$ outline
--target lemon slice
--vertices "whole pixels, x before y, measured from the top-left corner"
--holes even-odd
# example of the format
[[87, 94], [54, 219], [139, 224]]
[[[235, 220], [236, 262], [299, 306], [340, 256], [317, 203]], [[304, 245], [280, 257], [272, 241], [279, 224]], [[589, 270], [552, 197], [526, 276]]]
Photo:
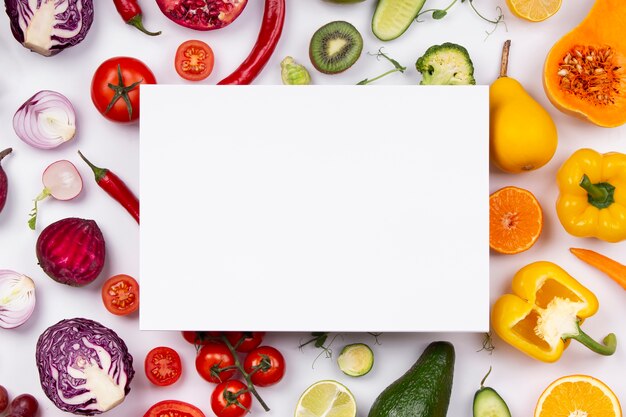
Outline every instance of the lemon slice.
[[507, 0], [507, 4], [513, 14], [523, 19], [533, 22], [539, 22], [547, 19], [555, 14], [560, 9], [562, 1], [560, 0]]
[[301, 396], [296, 407], [295, 417], [356, 417], [356, 402], [354, 397], [350, 391], [343, 385], [335, 381], [326, 380], [313, 383]]

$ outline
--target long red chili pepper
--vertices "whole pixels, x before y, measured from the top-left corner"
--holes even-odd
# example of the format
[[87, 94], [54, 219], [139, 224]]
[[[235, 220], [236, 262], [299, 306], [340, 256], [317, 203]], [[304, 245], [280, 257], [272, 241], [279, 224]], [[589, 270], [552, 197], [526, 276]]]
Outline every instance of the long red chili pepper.
[[113, 0], [116, 8], [118, 12], [123, 19], [126, 23], [135, 27], [145, 34], [152, 36], [156, 36], [161, 34], [161, 31], [155, 32], [151, 32], [146, 29], [143, 25], [142, 18], [142, 11], [139, 5], [136, 0]]
[[247, 85], [251, 83], [262, 70], [267, 63], [273, 53], [282, 33], [285, 16], [285, 0], [265, 0], [265, 9], [260, 32], [256, 43], [251, 52], [244, 62], [230, 75], [218, 83], [220, 85]]
[[80, 156], [90, 167], [94, 173], [97, 184], [126, 209], [137, 222], [139, 224], [140, 221], [139, 216], [139, 200], [120, 178], [108, 169], [104, 168], [100, 168], [94, 165], [88, 160], [84, 156], [79, 150], [78, 152]]

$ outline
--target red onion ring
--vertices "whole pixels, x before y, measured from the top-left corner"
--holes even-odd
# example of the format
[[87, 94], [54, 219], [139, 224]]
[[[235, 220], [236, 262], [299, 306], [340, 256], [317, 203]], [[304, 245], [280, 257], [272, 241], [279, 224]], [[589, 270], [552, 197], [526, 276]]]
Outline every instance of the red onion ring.
[[76, 131], [76, 118], [75, 111], [70, 101], [60, 93], [48, 90], [44, 90], [35, 94], [18, 109], [13, 118], [13, 127], [18, 137], [27, 144], [39, 149], [53, 149], [74, 138]]

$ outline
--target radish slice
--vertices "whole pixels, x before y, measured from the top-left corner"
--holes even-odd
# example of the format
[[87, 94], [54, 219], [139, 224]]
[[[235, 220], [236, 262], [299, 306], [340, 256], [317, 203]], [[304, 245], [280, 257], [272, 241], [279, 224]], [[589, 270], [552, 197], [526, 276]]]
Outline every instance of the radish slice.
[[38, 202], [43, 200], [49, 196], [61, 201], [66, 201], [76, 198], [82, 190], [83, 185], [82, 178], [74, 165], [70, 161], [64, 160], [60, 160], [49, 165], [44, 172], [42, 176], [42, 181], [45, 188], [34, 200], [34, 207], [30, 214], [30, 218], [28, 222], [30, 228], [35, 231], [38, 206]]
[[83, 185], [81, 176], [74, 165], [70, 161], [64, 160], [60, 160], [48, 166], [44, 172], [42, 178], [43, 185], [55, 199], [63, 201], [70, 200], [78, 196], [82, 190]]

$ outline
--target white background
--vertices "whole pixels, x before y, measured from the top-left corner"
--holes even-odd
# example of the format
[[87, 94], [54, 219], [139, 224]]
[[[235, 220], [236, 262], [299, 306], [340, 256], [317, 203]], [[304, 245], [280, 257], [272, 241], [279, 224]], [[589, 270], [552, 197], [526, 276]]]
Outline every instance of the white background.
[[[78, 147], [97, 164], [111, 168], [127, 181], [132, 190], [138, 190], [138, 126], [120, 126], [109, 123], [97, 113], [89, 100], [90, 77], [101, 61], [115, 55], [131, 55], [146, 61], [161, 83], [182, 83], [171, 66], [175, 49], [182, 41], [196, 37], [209, 42], [215, 51], [217, 64], [209, 83], [216, 83], [241, 62], [256, 39], [262, 13], [262, 1], [251, 1], [241, 17], [229, 27], [214, 33], [196, 33], [178, 27], [163, 17], [152, 0], [143, 0], [147, 28], [166, 31], [159, 39], [149, 38], [121, 23], [110, 1], [97, 1], [96, 20], [85, 42], [50, 59], [29, 53], [13, 40], [6, 15], [0, 16], [0, 148], [11, 146], [16, 151], [3, 162], [11, 187], [8, 203], [0, 217], [0, 267], [17, 270], [32, 276], [38, 285], [39, 306], [31, 320], [20, 329], [0, 332], [0, 381], [13, 396], [26, 391], [38, 396], [45, 417], [62, 416], [41, 392], [34, 357], [35, 340], [45, 328], [63, 318], [80, 316], [94, 318], [116, 330], [126, 341], [136, 360], [137, 375], [127, 402], [107, 415], [114, 417], [141, 416], [150, 405], [162, 399], [175, 398], [192, 402], [212, 416], [209, 405], [211, 386], [198, 378], [193, 367], [194, 350], [177, 333], [138, 332], [138, 317], [117, 318], [106, 313], [99, 300], [101, 280], [85, 288], [71, 288], [54, 283], [36, 266], [34, 247], [37, 235], [28, 229], [26, 223], [32, 200], [41, 190], [40, 174], [48, 163], [65, 157], [74, 161], [83, 175], [86, 187], [81, 197], [71, 202], [46, 201], [41, 204], [40, 227], [69, 215], [97, 219], [107, 241], [108, 259], [103, 277], [118, 273], [138, 274], [138, 228], [130, 216], [94, 184], [90, 171], [75, 157]], [[429, 45], [449, 41], [465, 44], [474, 60], [478, 84], [491, 84], [498, 74], [501, 44], [507, 37], [513, 40], [510, 71], [552, 114], [559, 128], [560, 146], [552, 162], [538, 171], [517, 176], [492, 172], [491, 191], [510, 184], [533, 190], [544, 207], [546, 223], [542, 238], [529, 252], [514, 256], [492, 256], [491, 302], [508, 289], [513, 272], [532, 261], [545, 259], [557, 262], [597, 294], [602, 304], [597, 315], [585, 321], [584, 328], [598, 339], [613, 330], [623, 342], [626, 338], [623, 290], [600, 273], [581, 263], [566, 251], [571, 246], [592, 247], [626, 263], [626, 243], [614, 244], [571, 238], [560, 227], [553, 208], [557, 194], [554, 178], [559, 165], [575, 150], [582, 147], [626, 152], [626, 127], [606, 130], [561, 115], [546, 100], [541, 84], [542, 63], [551, 45], [584, 18], [593, 2], [564, 2], [561, 12], [549, 20], [535, 25], [510, 16], [503, 0], [483, 0], [476, 4], [484, 14], [493, 17], [497, 4], [505, 8], [508, 33], [503, 26], [485, 40], [485, 31], [493, 28], [473, 15], [467, 2], [455, 6], [444, 20], [414, 24], [403, 37], [385, 45], [385, 51], [410, 68], [405, 75], [394, 75], [380, 82], [392, 84], [415, 84], [419, 79], [413, 64]], [[470, 416], [473, 393], [490, 364], [495, 368], [487, 383], [495, 387], [507, 401], [514, 416], [532, 415], [538, 395], [551, 381], [566, 374], [587, 373], [604, 380], [626, 402], [626, 351], [621, 344], [613, 357], [598, 356], [573, 343], [559, 363], [550, 365], [531, 360], [496, 338], [496, 349], [492, 355], [480, 351], [482, 334], [384, 334], [375, 347], [376, 363], [372, 372], [359, 380], [343, 376], [332, 361], [321, 358], [311, 367], [317, 352], [308, 348], [300, 352], [296, 346], [307, 334], [270, 334], [265, 342], [278, 346], [287, 358], [289, 370], [281, 385], [261, 391], [273, 410], [268, 416], [291, 416], [299, 394], [314, 381], [330, 378], [345, 382], [357, 397], [360, 417], [364, 417], [377, 394], [411, 365], [428, 343], [439, 338], [452, 341], [458, 356], [449, 416]], [[344, 19], [353, 23], [365, 37], [364, 51], [375, 52], [382, 44], [369, 32], [373, 1], [341, 7], [316, 0], [288, 0], [289, 13], [280, 45], [258, 83], [273, 84], [280, 83], [278, 64], [287, 53], [306, 64], [309, 38], [318, 27], [332, 20]], [[80, 129], [77, 140], [54, 151], [37, 151], [20, 142], [13, 133], [10, 120], [19, 105], [41, 88], [57, 90], [68, 96], [77, 107]], [[150, 386], [142, 372], [143, 357], [150, 348], [164, 343], [180, 350], [187, 374], [174, 386], [162, 389]], [[319, 84], [350, 84], [386, 71], [387, 65], [365, 54], [350, 71], [334, 77], [313, 73], [313, 81]], [[357, 334], [336, 338], [334, 348], [355, 340], [373, 343], [369, 335]], [[176, 219], [182, 227], [193, 227], [197, 213], [192, 207], [187, 218]], [[172, 158], [184, 158], [188, 150], [176, 148], [176, 137], [172, 137]], [[208, 130], [218, 121], [186, 120]], [[448, 202], [463, 208], [463, 203], [456, 200], [452, 183]], [[350, 314], [350, 305], [335, 308], [337, 315]], [[447, 1], [429, 0], [429, 6], [445, 6]], [[237, 308], [238, 296], [233, 292], [233, 308]], [[446, 169], [446, 155], [441, 155], [442, 169]], [[256, 405], [254, 415], [264, 415]], [[416, 125], [415, 134], [422, 132], [422, 126]], [[454, 310], [449, 313], [462, 315], [464, 311]], [[328, 308], [321, 299], [319, 308]]]
[[[149, 86], [141, 87], [141, 237], [140, 272], [142, 280], [140, 328], [144, 330], [198, 329], [280, 331], [487, 331], [489, 327], [488, 294], [488, 172], [489, 92], [487, 87], [364, 86], [311, 86], [287, 88], [283, 86]], [[206, 295], [217, 286], [228, 287], [239, 284], [242, 299], [261, 298], [265, 312], [257, 314], [258, 305], [245, 303], [227, 315], [206, 314], [231, 307], [230, 297], [212, 297], [208, 304]], [[309, 110], [344, 101], [343, 117], [326, 120], [320, 133], [302, 109]], [[207, 112], [220, 121], [210, 132], [199, 132], [194, 124], [180, 126], [175, 120], [206, 117]], [[162, 219], [185, 214], [193, 204], [203, 216], [191, 229]], [[458, 183], [457, 198], [466, 202], [463, 212], [441, 200], [448, 183]], [[169, 160], [170, 137], [177, 136], [180, 147], [196, 150], [184, 159]], [[457, 152], [448, 156], [448, 169], [440, 173], [439, 155], [448, 151], [450, 144], [439, 137], [453, 141]], [[411, 131], [417, 119], [437, 125], [417, 137]], [[345, 123], [351, 120], [371, 120], [378, 117], [391, 121], [385, 125]], [[456, 253], [455, 262], [442, 271], [448, 252]], [[284, 128], [276, 132], [275, 114], [282, 114]], [[351, 314], [336, 314], [335, 307], [350, 305]], [[396, 107], [382, 104], [417, 101], [410, 107]], [[445, 111], [457, 113], [458, 123], [450, 124]], [[462, 317], [446, 314], [454, 307], [466, 311]], [[162, 308], [162, 299], [172, 298], [170, 312]], [[476, 272], [476, 280], [467, 280], [464, 276], [467, 269]], [[164, 201], [162, 189], [171, 189], [171, 198]], [[173, 174], [157, 175], [166, 164]], [[320, 299], [330, 308], [317, 310]], [[206, 96], [214, 97], [216, 103], [206, 103]], [[177, 287], [168, 285], [176, 275]], [[242, 113], [248, 123], [239, 123]]]

